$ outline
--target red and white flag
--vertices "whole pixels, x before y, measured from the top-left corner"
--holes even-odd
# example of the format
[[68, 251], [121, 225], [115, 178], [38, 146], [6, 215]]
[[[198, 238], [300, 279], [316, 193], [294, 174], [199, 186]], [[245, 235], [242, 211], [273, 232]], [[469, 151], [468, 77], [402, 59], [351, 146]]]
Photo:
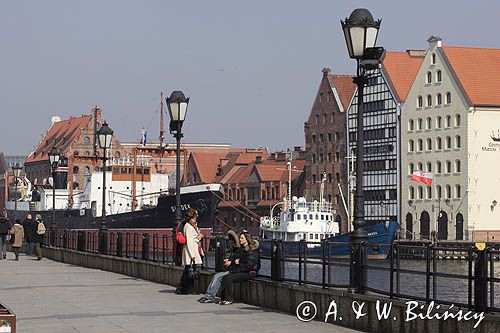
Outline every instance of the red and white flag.
[[414, 171], [411, 176], [411, 180], [412, 180], [418, 183], [426, 185], [432, 185], [433, 177], [433, 173], [430, 172]]

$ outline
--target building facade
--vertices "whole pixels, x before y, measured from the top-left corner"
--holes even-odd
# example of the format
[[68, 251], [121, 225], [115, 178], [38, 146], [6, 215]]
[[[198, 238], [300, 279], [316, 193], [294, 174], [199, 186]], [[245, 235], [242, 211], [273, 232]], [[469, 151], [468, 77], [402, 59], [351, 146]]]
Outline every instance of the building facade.
[[347, 200], [348, 190], [347, 184], [346, 135], [346, 110], [355, 89], [352, 76], [344, 75], [334, 75], [329, 68], [323, 68], [323, 76], [307, 121], [304, 126], [306, 158], [306, 196], [308, 200], [319, 200], [320, 194], [320, 184], [324, 179], [324, 198], [333, 205], [335, 212], [335, 221], [339, 222], [341, 232], [347, 231], [347, 215], [342, 196]]
[[[425, 58], [410, 91], [401, 116], [402, 132], [402, 194], [404, 225], [408, 238], [418, 238], [427, 239], [435, 237], [443, 240], [500, 239], [498, 223], [500, 212], [496, 207], [500, 197], [500, 179], [497, 175], [498, 150], [500, 150], [500, 76], [500, 49], [489, 49], [443, 46], [441, 38], [431, 36]], [[411, 181], [410, 176], [415, 170], [433, 173], [432, 186]]]

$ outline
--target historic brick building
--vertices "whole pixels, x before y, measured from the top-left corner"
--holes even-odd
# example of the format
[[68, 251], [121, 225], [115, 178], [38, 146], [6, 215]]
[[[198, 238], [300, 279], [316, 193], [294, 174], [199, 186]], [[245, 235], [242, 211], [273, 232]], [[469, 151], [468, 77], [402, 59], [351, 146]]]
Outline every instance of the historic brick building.
[[304, 126], [307, 160], [305, 168], [306, 172], [306, 192], [308, 200], [319, 199], [320, 183], [325, 176], [324, 197], [333, 204], [336, 214], [335, 220], [339, 222], [341, 232], [347, 231], [347, 215], [342, 200], [340, 188], [347, 201], [347, 184], [348, 176], [347, 172], [346, 127], [346, 111], [355, 89], [352, 76], [332, 74], [330, 68], [324, 68], [322, 79], [309, 116]]

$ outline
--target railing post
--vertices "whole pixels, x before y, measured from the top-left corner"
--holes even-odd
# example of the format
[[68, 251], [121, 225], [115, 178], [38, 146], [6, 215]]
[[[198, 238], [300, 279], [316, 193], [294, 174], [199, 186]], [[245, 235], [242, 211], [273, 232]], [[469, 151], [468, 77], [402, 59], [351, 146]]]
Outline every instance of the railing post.
[[217, 235], [215, 238], [215, 270], [216, 272], [220, 272], [224, 270], [224, 263], [223, 265], [224, 259], [224, 254], [225, 250], [224, 243], [224, 239]]
[[68, 248], [68, 232], [70, 232], [66, 229], [64, 229], [63, 232], [63, 248]]
[[350, 244], [351, 255], [350, 280], [350, 288], [357, 293], [364, 293], [366, 285], [366, 272], [365, 268], [367, 255], [366, 254], [366, 244], [362, 241], [358, 243], [352, 242]]
[[273, 239], [271, 245], [271, 279], [274, 281], [280, 281], [282, 277], [281, 262], [281, 250], [280, 241], [275, 239]]
[[118, 232], [117, 234], [116, 247], [116, 254], [118, 257], [122, 257], [123, 255], [123, 234], [122, 232]]
[[142, 260], [149, 260], [149, 256], [150, 240], [149, 234], [145, 233], [143, 234], [142, 247]]
[[487, 248], [479, 249], [478, 250], [477, 246], [475, 251], [477, 255], [474, 262], [474, 310], [478, 312], [482, 312], [486, 311], [487, 307], [488, 299], [488, 287], [487, 283], [488, 269], [488, 265]]
[[85, 231], [79, 230], [77, 234], [77, 250], [83, 252], [85, 251], [86, 242]]

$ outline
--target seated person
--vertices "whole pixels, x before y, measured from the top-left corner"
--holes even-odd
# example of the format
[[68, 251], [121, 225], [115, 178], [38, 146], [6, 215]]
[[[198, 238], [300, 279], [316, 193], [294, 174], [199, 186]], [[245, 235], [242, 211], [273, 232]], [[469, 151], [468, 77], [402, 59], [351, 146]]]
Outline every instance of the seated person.
[[221, 272], [217, 273], [213, 276], [209, 286], [206, 292], [197, 302], [204, 303], [211, 303], [215, 302], [216, 295], [218, 291], [222, 281], [223, 277], [229, 274], [235, 268], [234, 261], [236, 260], [239, 253], [239, 248], [240, 248], [238, 236], [233, 230], [229, 230], [228, 235], [229, 243], [229, 247], [226, 251], [224, 260], [224, 264], [226, 271]]
[[222, 284], [222, 299], [219, 305], [229, 305], [233, 303], [233, 295], [234, 283], [246, 281], [252, 278], [256, 277], [257, 273], [260, 268], [259, 247], [259, 242], [252, 237], [247, 231], [240, 232], [239, 243], [240, 243], [239, 258], [234, 260], [234, 269], [227, 275], [223, 277]]

